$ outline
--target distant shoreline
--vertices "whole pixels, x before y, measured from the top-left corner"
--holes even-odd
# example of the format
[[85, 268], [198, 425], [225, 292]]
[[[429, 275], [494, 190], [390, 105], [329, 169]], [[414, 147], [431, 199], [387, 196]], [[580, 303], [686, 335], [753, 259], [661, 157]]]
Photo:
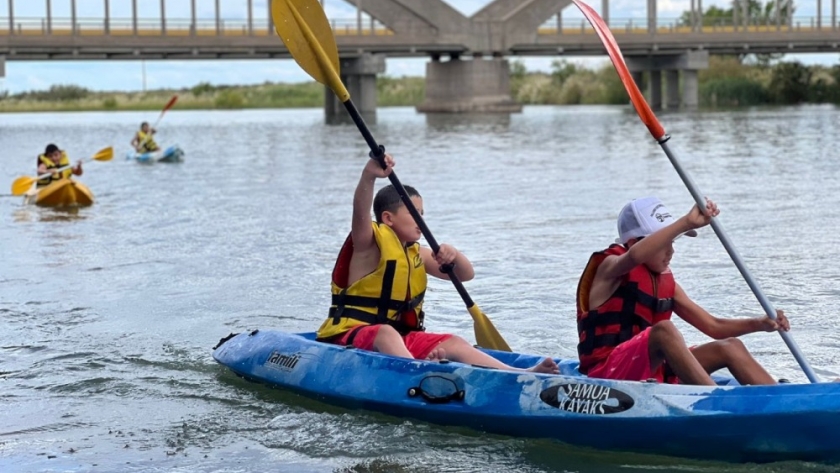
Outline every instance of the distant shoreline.
[[[74, 85], [56, 85], [47, 90], [12, 94], [0, 91], [0, 113], [35, 112], [124, 111], [160, 111], [174, 93], [180, 96], [175, 109], [186, 110], [209, 110], [318, 108], [324, 105], [325, 86], [314, 82], [291, 84], [268, 82], [256, 85], [213, 85], [206, 83], [183, 89], [164, 89], [142, 92], [98, 92]], [[699, 71], [699, 105], [704, 108], [727, 108], [762, 105], [787, 105], [805, 103], [840, 103], [840, 64], [832, 67], [805, 66], [797, 62], [779, 62], [775, 64], [745, 63], [737, 57], [712, 56], [708, 69]], [[525, 105], [627, 104], [629, 99], [620, 80], [610, 64], [594, 71], [563, 60], [553, 62], [551, 73], [527, 71], [520, 61], [511, 61], [511, 94], [513, 99]], [[420, 105], [425, 98], [425, 78], [378, 76], [377, 81], [377, 103], [379, 107]]]

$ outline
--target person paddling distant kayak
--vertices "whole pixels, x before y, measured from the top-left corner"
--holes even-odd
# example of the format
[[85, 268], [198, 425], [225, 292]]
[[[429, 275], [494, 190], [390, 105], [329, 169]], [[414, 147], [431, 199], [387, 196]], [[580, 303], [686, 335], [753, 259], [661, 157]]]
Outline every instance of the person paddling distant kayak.
[[[368, 159], [355, 192], [351, 232], [340, 251], [332, 275], [332, 304], [327, 318], [318, 331], [317, 337], [321, 341], [342, 345], [351, 345], [358, 348], [406, 358], [437, 360], [445, 358], [455, 361], [498, 369], [517, 370], [478, 350], [461, 337], [449, 334], [425, 333], [423, 303], [428, 274], [449, 280], [447, 273], [441, 270], [441, 265], [453, 265], [455, 275], [464, 282], [473, 279], [474, 271], [469, 259], [451, 245], [441, 244], [437, 254], [416, 242], [423, 234], [393, 185], [385, 186], [374, 196], [373, 190], [376, 178], [386, 178], [392, 171], [395, 161], [386, 153], [384, 170], [376, 159]], [[559, 373], [558, 367], [553, 360], [547, 358], [529, 370], [542, 373]], [[405, 185], [406, 192], [422, 216], [424, 202], [416, 189]], [[371, 203], [377, 220], [373, 222], [370, 211]]]
[[[70, 161], [65, 151], [60, 149], [54, 144], [50, 144], [46, 146], [45, 152], [37, 157], [37, 175], [47, 174], [51, 169], [56, 169], [70, 165]], [[73, 167], [60, 172], [53, 173], [52, 175], [37, 181], [37, 187], [42, 187], [48, 185], [54, 181], [64, 178], [68, 178], [72, 175], [83, 175], [82, 163], [80, 162]]]
[[[752, 356], [737, 336], [755, 332], [789, 331], [789, 322], [782, 311], [777, 311], [777, 321], [765, 316], [755, 318], [725, 319], [715, 317], [691, 300], [675, 281], [669, 265], [674, 252], [673, 241], [682, 235], [697, 236], [695, 229], [708, 225], [719, 212], [715, 203], [707, 199], [705, 210], [694, 206], [688, 214], [676, 221], [658, 198], [649, 197], [631, 201], [620, 212], [618, 220], [619, 243], [592, 255], [580, 279], [577, 291], [577, 321], [579, 336], [580, 373], [596, 378], [641, 381], [652, 379], [661, 382], [681, 382], [686, 384], [715, 385], [709, 374], [726, 367], [742, 386], [777, 383]], [[679, 331], [670, 319], [673, 313], [716, 341], [689, 349]]]
[[156, 132], [156, 129], [150, 127], [149, 122], [142, 122], [140, 129], [135, 135], [131, 142], [132, 147], [139, 153], [143, 153], [156, 151], [160, 149], [156, 142], [154, 141], [153, 136]]

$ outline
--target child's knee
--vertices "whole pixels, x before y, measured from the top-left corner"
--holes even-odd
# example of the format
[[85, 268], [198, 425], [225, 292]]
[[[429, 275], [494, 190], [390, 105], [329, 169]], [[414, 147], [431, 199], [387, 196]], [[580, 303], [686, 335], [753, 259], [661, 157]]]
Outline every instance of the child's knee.
[[746, 347], [740, 339], [734, 337], [731, 337], [715, 342], [720, 345], [720, 349], [729, 357], [735, 357], [743, 355], [748, 353]]
[[401, 340], [401, 335], [397, 332], [395, 328], [389, 325], [382, 324], [378, 329], [376, 336], [376, 341], [388, 340], [399, 339]]
[[474, 348], [468, 341], [461, 337], [457, 335], [451, 335], [448, 339], [444, 341], [441, 345], [445, 345], [448, 349], [459, 348]]

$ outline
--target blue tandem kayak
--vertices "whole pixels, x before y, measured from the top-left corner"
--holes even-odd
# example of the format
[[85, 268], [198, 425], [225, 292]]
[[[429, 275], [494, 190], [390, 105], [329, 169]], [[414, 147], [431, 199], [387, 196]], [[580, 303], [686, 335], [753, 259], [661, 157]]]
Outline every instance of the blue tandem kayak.
[[174, 145], [167, 148], [151, 152], [141, 153], [134, 151], [129, 151], [126, 156], [126, 159], [143, 163], [164, 162], [179, 162], [183, 160], [184, 152], [178, 145]]
[[[256, 330], [221, 341], [212, 354], [215, 360], [246, 379], [290, 390], [339, 406], [372, 410], [390, 415], [520, 437], [550, 438], [574, 445], [605, 449], [741, 462], [763, 462], [787, 460], [840, 461], [840, 383], [802, 384], [783, 384], [772, 386], [741, 386], [732, 378], [717, 378], [718, 387], [674, 385], [594, 379], [583, 376], [577, 370], [578, 360], [559, 360], [560, 375], [551, 375], [489, 369], [453, 362], [436, 362], [398, 358], [314, 341], [315, 334]], [[543, 357], [487, 350], [489, 354], [510, 365], [523, 368], [535, 365]]]

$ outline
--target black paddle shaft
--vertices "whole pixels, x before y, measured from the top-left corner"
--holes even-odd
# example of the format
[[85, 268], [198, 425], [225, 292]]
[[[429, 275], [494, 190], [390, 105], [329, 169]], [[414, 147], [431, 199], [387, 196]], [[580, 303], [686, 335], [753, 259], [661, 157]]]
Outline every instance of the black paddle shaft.
[[[393, 169], [388, 178], [398, 193], [402, 201], [420, 228], [423, 235], [434, 253], [438, 253], [440, 247], [402, 184]], [[359, 113], [351, 99], [349, 99], [343, 103], [349, 114], [361, 133], [371, 150], [369, 155], [372, 159], [376, 159], [384, 169], [386, 165], [384, 160], [385, 150], [384, 146], [378, 144], [370, 132], [363, 118]], [[454, 272], [453, 265], [443, 265], [440, 269], [447, 274], [468, 308], [475, 305], [465, 288]]]

